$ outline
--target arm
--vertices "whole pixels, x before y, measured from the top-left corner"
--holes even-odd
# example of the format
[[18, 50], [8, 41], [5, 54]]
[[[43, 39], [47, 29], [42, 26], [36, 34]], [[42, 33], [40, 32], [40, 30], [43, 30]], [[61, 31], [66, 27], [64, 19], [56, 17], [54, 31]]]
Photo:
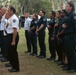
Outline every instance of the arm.
[[44, 27], [44, 24], [42, 24], [37, 30], [37, 32], [41, 31]]
[[32, 30], [33, 30], [37, 27], [33, 26], [33, 27], [29, 29]]
[[14, 32], [13, 33], [12, 43], [10, 44], [15, 45], [16, 43], [15, 42], [17, 34], [17, 28], [13, 28]]

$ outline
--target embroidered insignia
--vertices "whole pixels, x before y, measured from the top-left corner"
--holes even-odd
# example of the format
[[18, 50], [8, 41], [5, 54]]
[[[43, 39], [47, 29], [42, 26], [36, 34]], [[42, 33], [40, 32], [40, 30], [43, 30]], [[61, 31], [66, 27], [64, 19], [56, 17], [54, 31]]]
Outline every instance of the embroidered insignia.
[[76, 20], [76, 16], [74, 16], [75, 21]]
[[14, 19], [13, 21], [15, 24], [16, 20], [16, 19]]

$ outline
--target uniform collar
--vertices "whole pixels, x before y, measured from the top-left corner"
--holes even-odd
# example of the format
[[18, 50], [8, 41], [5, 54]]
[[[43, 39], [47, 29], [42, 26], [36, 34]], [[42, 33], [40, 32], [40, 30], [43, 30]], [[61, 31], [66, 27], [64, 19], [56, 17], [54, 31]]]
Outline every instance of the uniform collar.
[[67, 12], [67, 16], [73, 13], [73, 11], [72, 11], [68, 13]]

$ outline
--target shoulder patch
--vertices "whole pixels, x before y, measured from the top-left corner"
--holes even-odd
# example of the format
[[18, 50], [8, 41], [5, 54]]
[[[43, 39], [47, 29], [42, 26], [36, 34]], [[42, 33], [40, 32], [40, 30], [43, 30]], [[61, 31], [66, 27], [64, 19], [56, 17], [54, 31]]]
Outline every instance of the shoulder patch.
[[43, 20], [44, 21], [46, 21], [45, 17]]
[[34, 22], [37, 23], [37, 21]]
[[76, 20], [76, 16], [74, 16], [75, 21]]
[[13, 21], [15, 24], [16, 20], [16, 19], [14, 19]]

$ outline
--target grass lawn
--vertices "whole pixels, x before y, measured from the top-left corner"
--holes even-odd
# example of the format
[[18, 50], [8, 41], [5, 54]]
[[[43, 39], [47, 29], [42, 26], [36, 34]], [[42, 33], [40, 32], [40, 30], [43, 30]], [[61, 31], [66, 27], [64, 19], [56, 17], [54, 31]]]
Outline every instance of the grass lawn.
[[[63, 71], [60, 67], [61, 66], [59, 66], [55, 63], [54, 62], [50, 62], [45, 59], [41, 60], [43, 59], [39, 59], [37, 58], [24, 53], [24, 51], [28, 50], [27, 49], [25, 41], [26, 41], [24, 35], [24, 29], [20, 29], [19, 31], [20, 39], [18, 47], [19, 58], [20, 64], [20, 70], [21, 68], [20, 72], [16, 73], [9, 73], [7, 70], [9, 69], [5, 67], [5, 63], [0, 62], [0, 75], [76, 75], [76, 73], [72, 74], [67, 73], [67, 71]], [[45, 42], [46, 42], [47, 53], [47, 57], [51, 57], [50, 56], [48, 48], [48, 33], [47, 33], [46, 34], [46, 38]], [[39, 46], [38, 49], [39, 51]], [[46, 31], [47, 32], [47, 29]]]

